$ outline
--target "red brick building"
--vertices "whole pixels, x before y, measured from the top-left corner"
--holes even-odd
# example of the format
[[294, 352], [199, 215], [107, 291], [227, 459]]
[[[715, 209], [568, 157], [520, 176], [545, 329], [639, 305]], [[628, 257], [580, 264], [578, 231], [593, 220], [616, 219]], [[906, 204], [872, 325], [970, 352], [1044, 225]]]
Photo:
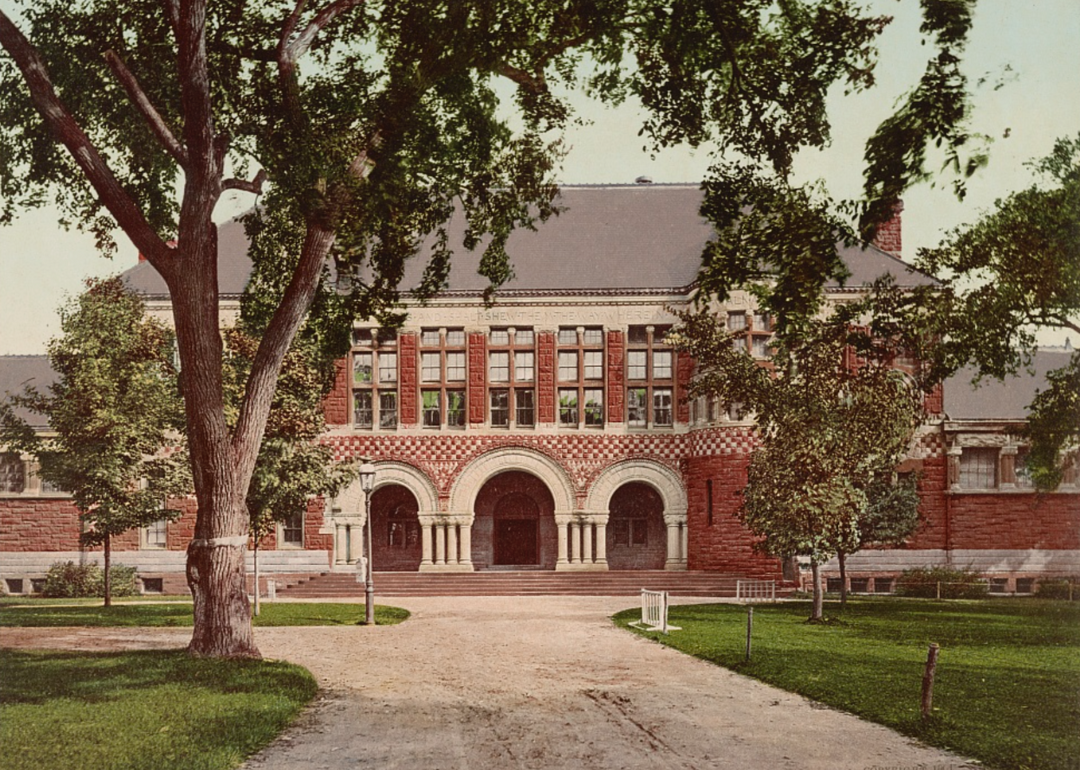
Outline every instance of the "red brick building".
[[[752, 539], [735, 516], [753, 438], [754, 424], [719, 404], [685, 399], [694, 364], [664, 343], [664, 334], [690, 298], [709, 226], [697, 215], [701, 192], [689, 186], [637, 185], [563, 188], [564, 212], [534, 232], [516, 232], [508, 245], [516, 276], [489, 307], [481, 300], [486, 281], [474, 272], [479, 254], [458, 253], [446, 290], [426, 305], [411, 303], [405, 326], [389, 331], [361, 322], [354, 327], [352, 353], [339, 364], [337, 383], [326, 404], [329, 427], [324, 439], [341, 459], [371, 457], [378, 471], [371, 503], [376, 571], [450, 572], [514, 568], [590, 571], [650, 569], [716, 571], [740, 576], [782, 578], [781, 562], [753, 552]], [[994, 402], [989, 388], [971, 395], [960, 377], [944, 387], [944, 409], [925, 426], [905, 466], [922, 471], [923, 525], [905, 548], [849, 556], [849, 571], [857, 589], [890, 590], [890, 578], [906, 566], [940, 564], [976, 567], [1009, 591], [1030, 587], [1024, 580], [1051, 574], [1080, 574], [1080, 494], [1073, 474], [1059, 492], [1037, 496], [1017, 470], [1024, 447], [1016, 437], [1031, 383], [1001, 386], [1019, 405]], [[52, 561], [79, 557], [77, 520], [64, 494], [43, 489], [25, 460], [6, 454], [0, 496], [0, 574], [6, 591], [29, 590]], [[280, 527], [260, 555], [262, 570], [279, 575], [354, 569], [361, 552], [364, 495], [355, 487]], [[180, 521], [135, 533], [115, 546], [118, 561], [138, 566], [149, 590], [182, 588], [184, 550], [194, 519], [188, 503]], [[932, 281], [886, 251], [871, 246], [842, 249], [853, 276], [845, 287], [828, 286], [829, 298], [839, 301], [886, 271], [908, 287]], [[235, 314], [248, 269], [241, 226], [231, 223], [221, 228], [222, 319]], [[719, 309], [749, 355], [764, 359], [771, 326], [748, 294], [737, 294]], [[145, 296], [151, 311], [168, 317], [168, 296], [153, 269], [144, 262], [126, 273], [128, 284]], [[41, 385], [50, 375], [39, 359], [12, 356], [0, 363], [0, 391], [15, 389], [30, 373]], [[899, 217], [882, 245], [899, 250]], [[404, 285], [416, 285], [422, 265], [415, 265]]]

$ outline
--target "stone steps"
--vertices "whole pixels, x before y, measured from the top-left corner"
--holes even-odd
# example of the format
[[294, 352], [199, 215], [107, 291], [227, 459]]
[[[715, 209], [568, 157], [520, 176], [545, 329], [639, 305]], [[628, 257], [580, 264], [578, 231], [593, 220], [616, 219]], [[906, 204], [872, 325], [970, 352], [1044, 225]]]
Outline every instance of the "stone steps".
[[[500, 571], [464, 573], [375, 572], [374, 577], [375, 592], [378, 597], [407, 596], [483, 596], [532, 595], [631, 596], [639, 594], [642, 589], [665, 591], [680, 596], [735, 597], [738, 576], [712, 572], [633, 571], [611, 572]], [[353, 573], [324, 573], [277, 589], [277, 595], [282, 598], [362, 597], [365, 589]], [[777, 593], [785, 590], [778, 584]]]

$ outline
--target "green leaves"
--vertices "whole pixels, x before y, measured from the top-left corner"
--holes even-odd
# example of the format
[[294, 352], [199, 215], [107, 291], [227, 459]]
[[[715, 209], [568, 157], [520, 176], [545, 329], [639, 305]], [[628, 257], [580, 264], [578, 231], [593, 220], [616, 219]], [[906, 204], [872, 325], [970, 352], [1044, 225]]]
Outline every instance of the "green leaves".
[[[356, 477], [355, 463], [335, 462], [332, 449], [318, 440], [325, 430], [323, 399], [330, 391], [334, 377], [334, 358], [324, 355], [317, 330], [306, 330], [294, 342], [284, 361], [253, 474], [246, 493], [250, 530], [257, 542], [273, 530], [274, 524], [306, 511], [313, 498], [336, 495]], [[258, 327], [258, 314], [243, 319], [239, 326], [226, 330], [225, 337], [228, 354], [226, 386], [227, 413], [235, 421], [259, 338], [253, 333]]]
[[897, 352], [896, 341], [867, 342], [865, 333], [852, 325], [849, 309], [822, 320], [813, 320], [776, 337], [772, 361], [767, 367], [731, 347], [731, 337], [708, 310], [681, 316], [682, 323], [668, 339], [697, 361], [697, 372], [690, 390], [691, 397], [710, 395], [728, 404], [739, 403], [756, 418], [760, 443], [751, 458], [739, 516], [760, 539], [760, 548], [773, 555], [804, 554], [821, 563], [840, 550], [849, 552], [858, 548], [861, 523], [873, 501], [874, 510], [893, 505], [875, 485], [883, 476], [888, 478], [905, 452], [922, 415], [922, 393], [890, 365]]
[[[917, 266], [941, 276], [943, 286], [939, 292], [913, 295], [907, 317], [928, 316], [937, 324], [930, 327], [942, 341], [935, 354], [934, 366], [947, 374], [973, 361], [983, 376], [1006, 377], [1028, 364], [1037, 344], [1035, 333], [1037, 329], [1060, 329], [1080, 334], [1080, 139], [1059, 139], [1050, 156], [1032, 165], [1044, 176], [1044, 182], [996, 201], [993, 209], [972, 225], [954, 230], [938, 248], [920, 250]], [[1076, 376], [1074, 363], [1049, 377], [1049, 388], [1041, 393], [1032, 405], [1028, 435], [1033, 443], [1029, 459], [1036, 483], [1043, 489], [1057, 485], [1065, 458], [1062, 453], [1080, 434], [1080, 418], [1075, 405]]]
[[8, 409], [3, 412], [0, 439], [38, 459], [41, 478], [72, 494], [72, 499], [89, 527], [82, 537], [85, 543], [94, 544], [138, 526], [178, 515], [164, 510], [165, 497], [186, 494], [192, 485], [185, 456], [177, 429], [182, 423], [182, 410], [173, 362], [173, 336], [167, 327], [147, 316], [141, 301], [126, 291], [119, 278], [87, 280], [87, 290], [61, 310], [61, 335], [49, 343], [49, 360], [59, 379], [44, 393], [31, 389], [11, 400], [47, 418], [51, 434], [36, 435]]

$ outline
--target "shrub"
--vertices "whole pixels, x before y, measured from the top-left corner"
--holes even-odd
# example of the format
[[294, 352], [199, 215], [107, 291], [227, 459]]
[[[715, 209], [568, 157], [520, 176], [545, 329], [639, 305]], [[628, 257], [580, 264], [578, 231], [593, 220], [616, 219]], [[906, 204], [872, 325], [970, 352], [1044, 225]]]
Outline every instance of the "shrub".
[[897, 580], [895, 592], [898, 596], [929, 598], [937, 597], [955, 599], [972, 599], [985, 598], [988, 593], [988, 585], [977, 572], [969, 569], [956, 569], [944, 567], [906, 569]]
[[1040, 580], [1035, 591], [1038, 598], [1068, 600], [1080, 600], [1080, 578], [1072, 577], [1068, 578]]
[[[64, 598], [97, 597], [104, 597], [104, 575], [102, 570], [96, 563], [81, 565], [69, 561], [53, 563], [47, 573], [42, 593], [46, 597]], [[110, 570], [112, 596], [129, 596], [137, 593], [136, 568], [119, 565], [113, 565]]]

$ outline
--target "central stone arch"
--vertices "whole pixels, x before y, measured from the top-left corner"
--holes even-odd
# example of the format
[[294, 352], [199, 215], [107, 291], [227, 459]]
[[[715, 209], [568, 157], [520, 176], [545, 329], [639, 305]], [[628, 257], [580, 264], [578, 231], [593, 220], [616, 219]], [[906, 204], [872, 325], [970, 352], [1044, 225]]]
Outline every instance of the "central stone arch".
[[543, 453], [523, 447], [506, 447], [487, 452], [469, 463], [457, 477], [450, 491], [450, 511], [463, 513], [473, 511], [478, 492], [488, 480], [501, 473], [514, 470], [528, 472], [543, 481], [548, 488], [554, 501], [555, 516], [568, 515], [574, 510], [574, 498], [573, 485], [567, 472], [558, 462]]
[[660, 495], [664, 506], [665, 516], [681, 516], [685, 519], [688, 507], [686, 489], [679, 474], [667, 466], [652, 460], [640, 459], [633, 459], [619, 462], [603, 470], [591, 485], [586, 500], [586, 508], [591, 511], [606, 511], [613, 495], [618, 488], [627, 483], [634, 482], [644, 483], [651, 487]]
[[565, 521], [573, 511], [574, 501], [573, 487], [569, 476], [558, 462], [538, 451], [517, 447], [504, 447], [484, 454], [467, 465], [457, 478], [451, 490], [450, 509], [455, 518], [469, 522], [472, 561], [478, 569], [556, 569], [561, 550], [559, 521]]

